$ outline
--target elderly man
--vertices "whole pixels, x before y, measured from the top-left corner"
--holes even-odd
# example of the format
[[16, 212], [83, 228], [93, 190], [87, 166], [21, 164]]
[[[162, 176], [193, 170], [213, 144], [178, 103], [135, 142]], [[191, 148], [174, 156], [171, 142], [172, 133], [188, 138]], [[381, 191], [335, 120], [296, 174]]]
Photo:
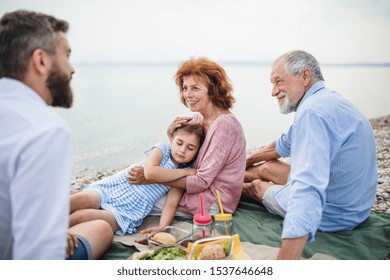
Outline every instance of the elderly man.
[[68, 229], [69, 197], [71, 170], [71, 139], [69, 127], [48, 105], [67, 108], [71, 107], [73, 98], [70, 83], [74, 70], [69, 61], [70, 48], [66, 35], [69, 23], [44, 14], [20, 10], [5, 14], [0, 19], [0, 259], [65, 259], [67, 254], [72, 258], [97, 258], [109, 247], [113, 237], [113, 233], [108, 223], [101, 221], [81, 225]]
[[[248, 197], [262, 203], [269, 212], [284, 217], [281, 247], [277, 259], [299, 259], [307, 241], [313, 241], [316, 231], [333, 232], [344, 230], [351, 230], [368, 218], [374, 201], [377, 186], [376, 149], [372, 128], [366, 117], [353, 105], [336, 92], [325, 87], [319, 64], [313, 56], [303, 51], [291, 51], [278, 58], [273, 65], [271, 76], [272, 96], [276, 97], [282, 114], [295, 112], [295, 117], [292, 125], [287, 132], [255, 154], [247, 158], [247, 167], [242, 197]], [[280, 160], [279, 157], [290, 157], [290, 163]]]

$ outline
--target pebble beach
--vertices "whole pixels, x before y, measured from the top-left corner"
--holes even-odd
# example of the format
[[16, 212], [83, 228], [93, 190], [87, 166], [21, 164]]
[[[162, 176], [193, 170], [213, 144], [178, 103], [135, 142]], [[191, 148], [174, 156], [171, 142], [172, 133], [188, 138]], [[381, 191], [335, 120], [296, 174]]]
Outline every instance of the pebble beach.
[[378, 180], [378, 185], [375, 202], [372, 208], [373, 211], [390, 214], [390, 115], [370, 120], [372, 125], [376, 141], [377, 147], [377, 158]]
[[[376, 199], [371, 211], [390, 214], [390, 114], [376, 119], [370, 119], [375, 137], [377, 146], [377, 158], [378, 180]], [[87, 185], [103, 178], [109, 176], [126, 167], [127, 166], [119, 166], [115, 168], [107, 170], [85, 170], [79, 174], [75, 175], [72, 179], [71, 186], [71, 192], [81, 190]], [[254, 152], [256, 149], [251, 149], [247, 154]]]

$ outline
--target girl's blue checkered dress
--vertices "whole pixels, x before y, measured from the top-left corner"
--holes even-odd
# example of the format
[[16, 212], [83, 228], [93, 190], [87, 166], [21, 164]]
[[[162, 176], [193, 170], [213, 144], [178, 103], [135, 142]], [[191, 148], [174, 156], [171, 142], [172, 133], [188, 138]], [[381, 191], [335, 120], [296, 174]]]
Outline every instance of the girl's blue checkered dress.
[[[111, 176], [96, 182], [86, 187], [85, 190], [94, 190], [99, 192], [101, 199], [101, 208], [109, 211], [113, 213], [120, 228], [116, 233], [118, 235], [130, 234], [135, 232], [137, 227], [141, 224], [144, 218], [148, 215], [156, 201], [165, 195], [170, 187], [160, 184], [135, 185], [128, 183], [128, 170], [135, 165], [132, 165], [127, 168], [118, 172]], [[171, 161], [171, 152], [169, 144], [165, 143], [159, 143], [153, 146], [160, 149], [163, 153], [163, 157], [160, 166], [166, 168], [177, 169], [178, 167]], [[145, 154], [144, 160], [137, 165], [143, 166], [146, 159], [152, 149], [149, 149]]]

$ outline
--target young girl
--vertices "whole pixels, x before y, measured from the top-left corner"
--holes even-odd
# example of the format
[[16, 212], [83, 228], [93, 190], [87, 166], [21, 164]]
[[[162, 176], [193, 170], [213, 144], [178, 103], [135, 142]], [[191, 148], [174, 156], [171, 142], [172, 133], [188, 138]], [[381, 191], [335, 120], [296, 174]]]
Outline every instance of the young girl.
[[160, 184], [152, 184], [136, 185], [128, 183], [128, 171], [133, 165], [111, 176], [96, 182], [86, 187], [83, 191], [72, 194], [70, 201], [70, 227], [82, 222], [99, 219], [107, 221], [117, 235], [121, 235], [134, 233], [143, 220], [150, 212], [155, 202], [165, 195], [169, 191], [160, 220], [160, 227], [171, 224], [178, 204], [184, 191], [180, 189], [171, 188], [162, 184], [196, 174], [196, 169], [189, 168], [194, 161], [205, 136], [203, 129], [199, 124], [189, 123], [176, 129], [169, 144], [165, 143], [158, 143], [145, 153], [145, 158], [139, 165], [143, 165], [146, 179], [152, 182], [158, 181]]

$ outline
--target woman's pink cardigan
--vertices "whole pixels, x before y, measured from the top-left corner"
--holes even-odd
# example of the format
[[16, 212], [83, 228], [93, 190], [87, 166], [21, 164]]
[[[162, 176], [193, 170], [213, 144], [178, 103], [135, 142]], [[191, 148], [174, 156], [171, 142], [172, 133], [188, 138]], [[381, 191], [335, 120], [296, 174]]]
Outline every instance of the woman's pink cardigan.
[[[245, 170], [246, 156], [246, 142], [244, 132], [241, 125], [234, 115], [230, 114], [222, 115], [217, 118], [209, 129], [206, 135], [205, 140], [198, 154], [196, 162], [197, 174], [193, 176], [186, 176], [186, 191], [180, 203], [189, 213], [194, 214], [200, 212], [199, 207], [199, 193], [203, 192], [203, 201], [204, 211], [207, 213], [213, 203], [217, 202], [216, 189], [218, 189], [220, 194], [225, 213], [233, 213], [236, 209], [240, 199], [243, 183]], [[199, 122], [201, 115], [196, 113], [193, 120]]]

